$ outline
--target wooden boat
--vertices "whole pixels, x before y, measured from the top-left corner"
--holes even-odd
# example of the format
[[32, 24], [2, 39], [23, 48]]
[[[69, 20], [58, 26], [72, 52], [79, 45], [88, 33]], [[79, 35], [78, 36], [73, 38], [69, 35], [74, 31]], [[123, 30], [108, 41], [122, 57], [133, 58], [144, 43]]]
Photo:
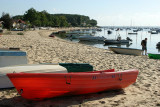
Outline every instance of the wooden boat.
[[46, 98], [50, 98], [59, 96], [74, 95], [86, 94], [90, 93], [94, 93], [102, 91], [120, 89], [124, 88], [134, 83], [136, 80], [138, 74], [138, 70], [127, 70], [120, 72], [115, 72], [114, 69], [110, 69], [112, 70], [96, 71], [87, 72], [69, 73], [49, 73], [51, 74], [43, 73], [11, 73], [7, 74], [7, 75], [10, 79], [16, 88], [18, 92], [23, 98], [33, 100], [41, 100]]
[[152, 59], [160, 59], [160, 54], [158, 54], [148, 53], [149, 58]]
[[19, 48], [5, 48], [7, 49], [1, 48], [0, 51], [0, 67], [2, 67], [14, 65], [23, 64], [27, 64], [28, 63], [27, 58], [26, 52], [20, 51]]
[[110, 50], [116, 53], [121, 54], [134, 55], [138, 55], [138, 56], [142, 55], [142, 52], [144, 52], [140, 49], [127, 48], [117, 47], [108, 47], [109, 49]]
[[29, 73], [59, 73], [76, 72], [80, 72], [91, 71], [93, 70], [93, 66], [89, 65], [91, 64], [83, 63], [60, 63], [58, 64], [35, 64], [21, 65], [13, 66], [1, 67], [0, 70], [0, 88], [10, 88], [14, 87], [10, 80], [9, 79], [6, 75], [8, 73], [18, 73], [22, 72]]

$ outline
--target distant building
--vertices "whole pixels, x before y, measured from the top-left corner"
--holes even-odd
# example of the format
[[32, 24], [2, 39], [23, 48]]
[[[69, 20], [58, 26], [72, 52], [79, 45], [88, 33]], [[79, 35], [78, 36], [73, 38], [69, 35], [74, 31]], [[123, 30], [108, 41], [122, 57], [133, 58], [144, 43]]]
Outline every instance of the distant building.
[[19, 19], [14, 21], [12, 27], [13, 25], [13, 28], [21, 29], [25, 29], [26, 27], [26, 22], [22, 21], [24, 20]]

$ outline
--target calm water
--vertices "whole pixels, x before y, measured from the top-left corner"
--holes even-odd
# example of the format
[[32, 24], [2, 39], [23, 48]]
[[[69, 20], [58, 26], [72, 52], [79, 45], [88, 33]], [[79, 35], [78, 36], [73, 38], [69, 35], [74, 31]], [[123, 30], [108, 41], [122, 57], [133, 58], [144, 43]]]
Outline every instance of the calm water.
[[[148, 38], [147, 45], [148, 53], [160, 53], [160, 49], [157, 49], [156, 46], [157, 43], [160, 42], [160, 33], [158, 34], [151, 34], [147, 32], [151, 29], [144, 29], [141, 31], [136, 32], [139, 34], [135, 35], [128, 35], [129, 32], [133, 32], [133, 30], [121, 30], [119, 31], [111, 30], [112, 32], [112, 34], [108, 34], [107, 31], [109, 30], [105, 28], [102, 28], [102, 31], [96, 31], [94, 35], [97, 36], [103, 36], [108, 39], [113, 39], [117, 38], [118, 34], [120, 34], [122, 39], [126, 39], [126, 37], [128, 37], [132, 39], [133, 40], [130, 44], [124, 45], [104, 45], [104, 43], [103, 42], [99, 43], [95, 42], [82, 42], [77, 39], [72, 39], [72, 43], [73, 42], [77, 42], [89, 45], [100, 48], [107, 49], [108, 49], [108, 46], [114, 46], [125, 47], [132, 48], [141, 49], [141, 42], [144, 38]], [[70, 41], [71, 41], [70, 39], [64, 38], [66, 39]]]

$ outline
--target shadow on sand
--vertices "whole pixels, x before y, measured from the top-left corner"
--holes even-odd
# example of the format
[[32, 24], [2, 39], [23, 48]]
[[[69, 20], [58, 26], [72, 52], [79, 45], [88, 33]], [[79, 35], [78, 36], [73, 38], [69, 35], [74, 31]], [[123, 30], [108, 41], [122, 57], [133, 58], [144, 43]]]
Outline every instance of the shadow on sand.
[[[57, 97], [49, 99], [47, 99], [40, 101], [35, 101], [27, 100], [23, 98], [20, 96], [15, 97], [11, 98], [0, 98], [0, 107], [64, 107], [74, 105], [80, 105], [88, 101], [100, 100], [100, 99], [113, 97], [118, 95], [125, 94], [125, 93], [122, 89], [120, 90], [114, 90], [110, 91], [102, 92], [91, 94], [82, 95], [74, 96]], [[100, 103], [105, 103], [105, 101], [100, 101]]]

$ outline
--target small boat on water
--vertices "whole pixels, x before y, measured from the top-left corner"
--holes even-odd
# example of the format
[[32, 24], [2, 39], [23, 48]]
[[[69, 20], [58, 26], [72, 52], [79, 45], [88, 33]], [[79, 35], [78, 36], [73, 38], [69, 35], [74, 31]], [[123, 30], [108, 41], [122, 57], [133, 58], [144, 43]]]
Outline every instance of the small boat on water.
[[135, 32], [131, 32], [127, 34], [131, 35], [137, 35], [139, 33]]
[[93, 66], [89, 64], [85, 63], [64, 63], [54, 64], [50, 63], [52, 64], [33, 64], [19, 65], [13, 66], [1, 67], [0, 70], [0, 88], [10, 88], [14, 87], [10, 80], [9, 79], [6, 75], [8, 73], [21, 73], [19, 72], [28, 73], [59, 73], [76, 72], [80, 72], [93, 71]]
[[107, 44], [126, 44], [124, 43], [129, 44], [130, 41], [133, 41], [128, 37], [125, 39], [117, 39], [119, 38], [115, 39], [108, 39], [104, 40], [104, 43]]
[[158, 47], [160, 47], [160, 42], [159, 42], [155, 45]]
[[104, 40], [104, 43], [107, 44], [122, 44], [129, 43], [129, 40], [122, 40], [124, 39], [120, 40], [115, 40], [109, 39], [111, 40]]
[[113, 32], [110, 30], [108, 30], [107, 33], [110, 34]]
[[135, 55], [139, 56], [143, 54], [141, 53], [144, 52], [140, 49], [127, 48], [117, 47], [108, 47], [109, 49], [110, 50], [118, 54], [122, 54], [131, 55]]
[[136, 29], [133, 29], [133, 32], [138, 32], [140, 30]]
[[129, 43], [131, 41], [127, 40], [104, 40], [104, 43], [107, 44], [116, 44]]
[[154, 34], [158, 34], [158, 32], [156, 31], [152, 31], [149, 33]]
[[96, 36], [84, 35], [86, 36], [81, 36], [77, 38], [81, 41], [103, 41], [107, 38], [103, 37]]
[[126, 70], [121, 72], [117, 72], [113, 69], [109, 70], [97, 71], [70, 73], [8, 73], [7, 75], [14, 85], [18, 92], [23, 98], [33, 100], [43, 100], [43, 99], [55, 97], [60, 96], [81, 95], [82, 94], [95, 93], [108, 90], [112, 90], [121, 89], [127, 87], [132, 84], [135, 83], [138, 75], [138, 70]]
[[148, 57], [151, 59], [160, 59], [160, 54], [158, 54], [148, 53]]

